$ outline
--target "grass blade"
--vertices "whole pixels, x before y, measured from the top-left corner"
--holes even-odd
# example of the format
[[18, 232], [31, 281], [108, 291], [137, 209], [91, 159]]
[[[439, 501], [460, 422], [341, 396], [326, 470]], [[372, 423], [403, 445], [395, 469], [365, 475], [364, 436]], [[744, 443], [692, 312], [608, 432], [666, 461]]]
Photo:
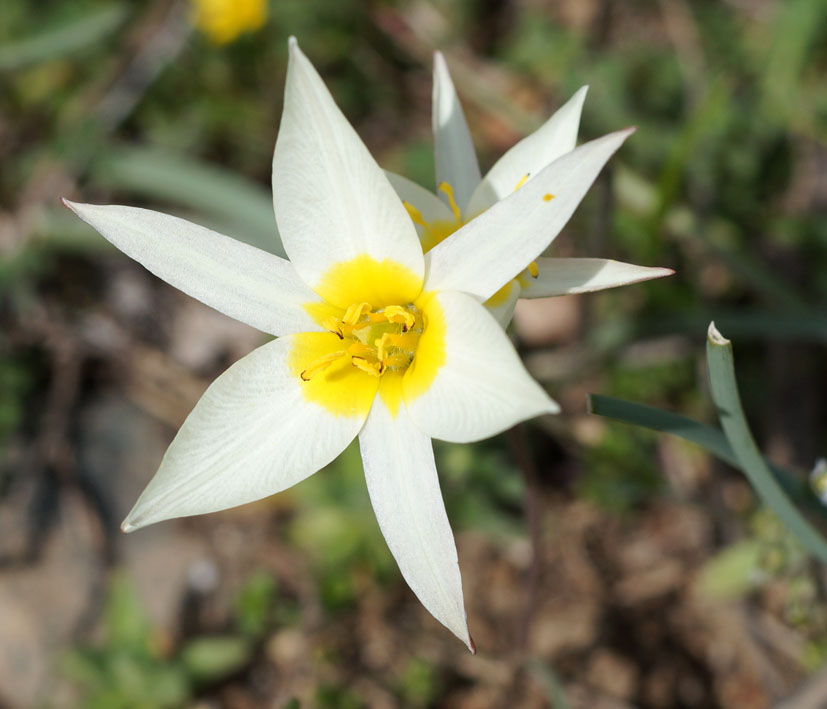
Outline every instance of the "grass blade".
[[73, 22], [44, 30], [37, 34], [0, 47], [0, 72], [17, 70], [23, 67], [70, 54], [98, 41], [110, 37], [112, 32], [125, 18], [127, 13], [124, 6], [114, 5], [85, 15]]
[[[725, 435], [720, 429], [677, 414], [646, 405], [601, 395], [590, 394], [587, 399], [590, 413], [625, 423], [676, 436], [699, 446], [720, 460], [744, 472], [737, 457]], [[795, 473], [765, 461], [780, 485], [787, 493], [799, 500], [814, 512], [827, 517], [827, 511], [813, 496], [809, 486]]]
[[707, 342], [707, 359], [711, 391], [725, 435], [739, 463], [741, 469], [765, 504], [772, 509], [809, 552], [827, 564], [827, 543], [814, 527], [804, 518], [784, 492], [769, 469], [756, 445], [744, 415], [736, 382], [731, 342], [723, 337], [712, 322], [709, 327]]
[[[700, 446], [715, 457], [732, 466], [740, 469], [740, 465], [732, 448], [721, 430], [675, 413], [666, 411], [647, 405], [606, 396], [590, 394], [587, 399], [590, 413], [630, 424], [673, 435]], [[807, 489], [792, 472], [770, 464], [774, 473], [791, 492], [797, 493]]]
[[228, 235], [280, 256], [285, 255], [278, 235], [269, 191], [258, 184], [215, 166], [158, 149], [134, 147], [124, 147], [107, 152], [93, 167], [92, 176], [95, 183], [112, 188], [127, 190], [134, 194], [178, 205], [212, 217], [213, 222], [226, 225]]

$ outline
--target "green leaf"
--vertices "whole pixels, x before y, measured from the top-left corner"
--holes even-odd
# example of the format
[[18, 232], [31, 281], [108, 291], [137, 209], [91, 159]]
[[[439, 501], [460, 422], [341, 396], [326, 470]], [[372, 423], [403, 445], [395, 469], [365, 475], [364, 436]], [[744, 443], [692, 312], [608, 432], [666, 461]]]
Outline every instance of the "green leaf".
[[235, 600], [236, 621], [240, 631], [246, 636], [259, 637], [265, 633], [271, 616], [273, 603], [277, 587], [276, 582], [272, 575], [264, 571], [258, 571], [250, 576], [241, 589]]
[[244, 638], [237, 636], [215, 636], [198, 638], [187, 644], [182, 650], [181, 657], [184, 666], [193, 677], [199, 680], [212, 680], [221, 678], [233, 673], [245, 665], [249, 660], [251, 653], [250, 646]]
[[762, 78], [764, 92], [762, 109], [769, 115], [787, 116], [798, 108], [796, 98], [801, 76], [806, 70], [810, 61], [811, 49], [823, 40], [823, 23], [827, 14], [827, 7], [822, 0], [788, 0], [774, 8], [776, 14], [769, 26], [774, 30], [770, 46], [761, 45], [762, 56], [756, 57], [757, 61], [767, 61]]
[[140, 196], [180, 206], [206, 215], [212, 219], [211, 226], [249, 244], [283, 257], [285, 254], [277, 231], [270, 192], [258, 184], [216, 166], [156, 148], [122, 147], [109, 151], [92, 166], [92, 178], [96, 185], [129, 191]]
[[588, 399], [588, 408], [590, 413], [623, 422], [674, 435], [699, 445], [712, 454], [731, 465], [738, 467], [737, 460], [722, 431], [680, 415], [643, 404], [623, 400], [601, 395], [589, 394]]
[[707, 597], [719, 599], [731, 599], [739, 597], [752, 590], [760, 584], [761, 578], [759, 567], [762, 545], [758, 540], [748, 539], [737, 543], [722, 550], [706, 562], [702, 568], [696, 582], [697, 591]]
[[827, 563], [827, 543], [814, 527], [805, 519], [786, 495], [769, 469], [756, 445], [744, 415], [737, 387], [731, 342], [723, 337], [712, 322], [709, 327], [707, 342], [707, 357], [711, 394], [717, 408], [722, 427], [741, 468], [764, 503], [773, 510], [805, 547], [821, 561]]
[[[647, 405], [606, 396], [592, 394], [588, 396], [588, 406], [591, 413], [626, 423], [674, 435], [702, 447], [709, 453], [726, 463], [741, 470], [740, 464], [724, 433], [719, 429], [693, 420], [683, 416]], [[781, 485], [790, 493], [809, 500], [814, 510], [825, 511], [814, 501], [809, 493], [809, 488], [792, 472], [768, 463], [772, 471], [778, 478]]]
[[43, 30], [34, 35], [0, 47], [0, 72], [17, 70], [29, 65], [67, 55], [108, 37], [122, 22], [127, 14], [124, 6], [112, 5], [86, 15], [68, 24], [62, 23], [56, 27]]
[[109, 592], [105, 612], [105, 625], [108, 645], [112, 648], [127, 651], [141, 657], [148, 656], [152, 627], [139, 601], [135, 590], [128, 576], [123, 572], [117, 572], [111, 577]]

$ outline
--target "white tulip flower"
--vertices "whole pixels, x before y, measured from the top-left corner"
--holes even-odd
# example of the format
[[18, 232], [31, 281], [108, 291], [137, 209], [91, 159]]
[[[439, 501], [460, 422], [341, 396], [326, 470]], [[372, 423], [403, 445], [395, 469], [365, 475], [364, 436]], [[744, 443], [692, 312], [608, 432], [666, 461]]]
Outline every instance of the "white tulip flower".
[[[437, 194], [432, 193], [404, 177], [388, 172], [390, 180], [412, 217], [426, 253], [462, 227], [544, 174], [544, 168], [567, 155], [575, 148], [581, 112], [588, 87], [583, 87], [536, 131], [519, 142], [506, 152], [483, 178], [463, 111], [442, 54], [436, 51], [434, 61], [432, 114]], [[484, 303], [504, 328], [511, 319], [518, 297], [536, 298], [590, 292], [644, 281], [674, 274], [672, 269], [645, 267], [599, 258], [541, 258], [538, 253], [536, 258], [516, 264], [511, 278]], [[535, 222], [534, 228], [545, 233], [547, 246], [560, 230], [557, 222], [544, 225]], [[566, 199], [566, 193], [543, 187], [544, 198], [550, 200]], [[554, 173], [564, 177], [572, 162], [563, 161]], [[508, 225], [500, 237], [510, 243], [512, 226]], [[521, 217], [512, 211], [515, 230], [522, 232], [518, 223]], [[486, 246], [468, 244], [474, 249]], [[585, 153], [576, 160], [587, 159]]]
[[466, 619], [457, 554], [440, 491], [430, 438], [464, 443], [492, 436], [530, 417], [558, 411], [558, 406], [528, 374], [503, 330], [482, 304], [541, 253], [565, 224], [607, 160], [631, 132], [616, 132], [571, 151], [538, 173], [532, 180], [424, 254], [412, 220], [387, 178], [336, 104], [312, 65], [291, 38], [283, 114], [273, 161], [274, 208], [288, 261], [182, 219], [139, 208], [65, 203], [113, 244], [167, 282], [216, 309], [277, 338], [241, 359], [212, 383], [178, 432], [153, 478], [122, 525], [125, 532], [171, 518], [208, 513], [251, 502], [289, 488], [334, 460], [358, 436], [370, 498], [383, 534], [406, 581], [425, 607], [473, 650]]

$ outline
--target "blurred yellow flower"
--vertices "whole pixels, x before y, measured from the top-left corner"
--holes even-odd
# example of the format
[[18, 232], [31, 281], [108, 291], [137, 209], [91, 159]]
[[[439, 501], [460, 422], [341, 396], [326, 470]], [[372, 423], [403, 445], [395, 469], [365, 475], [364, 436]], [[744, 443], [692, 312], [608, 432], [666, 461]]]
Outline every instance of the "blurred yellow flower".
[[267, 5], [266, 0], [190, 0], [193, 11], [193, 23], [215, 43], [221, 45], [230, 43], [243, 33], [249, 31], [256, 31], [263, 26], [267, 18]]

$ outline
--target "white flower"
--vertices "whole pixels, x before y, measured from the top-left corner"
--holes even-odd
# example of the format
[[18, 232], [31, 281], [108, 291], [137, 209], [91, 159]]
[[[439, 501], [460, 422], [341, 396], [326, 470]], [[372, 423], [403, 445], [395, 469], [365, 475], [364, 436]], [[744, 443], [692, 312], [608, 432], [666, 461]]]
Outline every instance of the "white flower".
[[[600, 140], [585, 146], [573, 156], [582, 107], [588, 87], [583, 87], [541, 127], [508, 150], [482, 178], [465, 117], [442, 54], [436, 51], [434, 61], [432, 116], [436, 171], [437, 196], [402, 176], [387, 173], [415, 223], [425, 252], [439, 245], [459, 228], [477, 219], [494, 205], [539, 179], [546, 186], [533, 190], [549, 200], [567, 199], [566, 191], [556, 189], [556, 184], [564, 185], [575, 162], [602, 158], [600, 149], [582, 150], [591, 145], [598, 147]], [[486, 305], [504, 327], [509, 323], [518, 297], [536, 298], [596, 291], [674, 274], [671, 269], [646, 267], [598, 258], [540, 258], [514, 263], [512, 278], [487, 300]], [[553, 219], [545, 224], [536, 221], [532, 227], [545, 237], [547, 246], [564, 225]], [[470, 237], [463, 241], [468, 249], [486, 248], [481, 244], [472, 244]], [[503, 223], [503, 239], [507, 240], [513, 225]], [[544, 168], [562, 158], [553, 173], [545, 172]], [[511, 216], [515, 224], [522, 216], [512, 209]], [[542, 210], [534, 210], [539, 219], [546, 219]], [[550, 174], [557, 175], [557, 183], [551, 185]], [[491, 226], [478, 231], [490, 234]]]
[[290, 487], [331, 462], [358, 435], [370, 497], [382, 531], [406, 581], [427, 609], [470, 647], [456, 550], [441, 496], [430, 438], [464, 443], [488, 437], [538, 414], [558, 412], [558, 407], [526, 371], [502, 329], [481, 304], [541, 252], [568, 219], [606, 161], [630, 132], [614, 133], [569, 153], [425, 255], [407, 210], [292, 38], [283, 113], [273, 161], [274, 208], [288, 261], [186, 221], [140, 208], [67, 203], [81, 218], [159, 277], [216, 309], [277, 337], [234, 364], [209, 387], [172, 442], [159, 469], [122, 525], [125, 532], [170, 518], [216, 511], [260, 499]]

